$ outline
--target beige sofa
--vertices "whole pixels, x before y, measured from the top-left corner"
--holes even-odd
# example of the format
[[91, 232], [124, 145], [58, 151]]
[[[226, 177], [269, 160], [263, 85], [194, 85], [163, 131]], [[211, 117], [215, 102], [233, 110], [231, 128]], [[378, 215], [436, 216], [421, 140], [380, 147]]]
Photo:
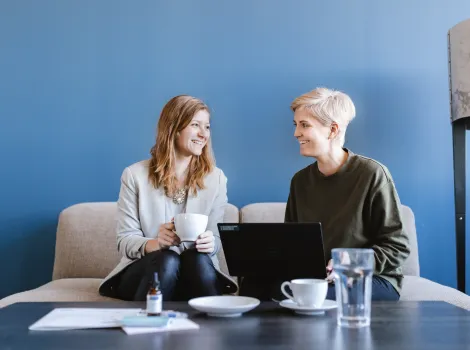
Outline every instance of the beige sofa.
[[[115, 203], [107, 202], [105, 203], [84, 203], [75, 205], [66, 209], [60, 214], [57, 232], [55, 260], [53, 271], [52, 281], [35, 289], [15, 294], [0, 300], [0, 308], [16, 302], [37, 301], [93, 301], [116, 300], [109, 298], [103, 297], [98, 294], [98, 287], [101, 281], [115, 266], [118, 262], [119, 258], [116, 247], [115, 224], [117, 207]], [[406, 228], [410, 234], [412, 252], [404, 267], [405, 278], [404, 285], [401, 295], [401, 300], [441, 300], [470, 310], [470, 296], [449, 287], [441, 285], [419, 276], [419, 269], [418, 250], [414, 217], [410, 208], [403, 205], [402, 209]], [[224, 222], [282, 222], [284, 217], [285, 203], [257, 203], [245, 206], [239, 210], [233, 205], [228, 206], [224, 218]], [[227, 271], [224, 255], [222, 250], [219, 255], [221, 268]]]

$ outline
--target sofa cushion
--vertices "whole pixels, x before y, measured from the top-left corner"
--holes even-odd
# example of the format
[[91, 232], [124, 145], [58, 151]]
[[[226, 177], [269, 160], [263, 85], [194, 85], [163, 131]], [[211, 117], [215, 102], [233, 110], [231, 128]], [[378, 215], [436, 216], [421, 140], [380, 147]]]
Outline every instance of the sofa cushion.
[[70, 279], [61, 279], [50, 282], [38, 288], [23, 292], [17, 293], [0, 300], [0, 307], [4, 307], [11, 304], [19, 302], [69, 302], [102, 301], [119, 301], [115, 299], [101, 296], [98, 292], [98, 287], [102, 280], [103, 279], [87, 278], [72, 278]]
[[61, 212], [58, 223], [53, 274], [53, 279], [86, 277], [84, 278], [103, 278], [118, 264], [120, 257], [117, 250], [116, 235], [116, 218], [117, 208], [116, 203], [81, 203], [67, 208]]
[[[240, 222], [244, 222], [248, 223], [253, 222], [284, 222], [284, 218], [286, 203], [277, 203], [256, 203], [247, 205], [240, 210]], [[403, 273], [406, 275], [419, 276], [420, 272], [419, 263], [418, 248], [416, 231], [414, 214], [410, 208], [402, 205], [401, 210], [403, 218], [403, 222], [405, 229], [408, 233], [410, 244], [411, 254], [405, 262], [403, 266]]]
[[467, 295], [455, 289], [439, 284], [427, 279], [415, 276], [405, 276], [401, 292], [400, 301], [444, 301], [457, 306], [470, 310], [470, 296]]
[[268, 222], [277, 222], [281, 223], [284, 222], [286, 203], [274, 203], [257, 203], [249, 204], [245, 206], [240, 209], [240, 222], [245, 223]]
[[417, 236], [415, 219], [413, 211], [409, 207], [402, 205], [401, 210], [403, 220], [403, 224], [405, 229], [408, 234], [411, 252], [408, 258], [405, 262], [403, 266], [403, 274], [410, 276], [420, 276], [419, 255]]

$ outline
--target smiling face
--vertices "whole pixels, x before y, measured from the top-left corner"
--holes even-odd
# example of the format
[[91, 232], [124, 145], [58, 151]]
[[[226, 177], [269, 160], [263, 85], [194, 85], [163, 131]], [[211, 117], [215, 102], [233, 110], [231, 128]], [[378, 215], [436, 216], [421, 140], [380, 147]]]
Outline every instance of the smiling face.
[[199, 110], [193, 117], [191, 121], [184, 129], [180, 131], [176, 139], [176, 151], [181, 155], [186, 157], [189, 156], [200, 156], [202, 153], [204, 148], [208, 142], [210, 137], [210, 114], [205, 110]]
[[291, 105], [291, 109], [294, 113], [294, 124], [296, 128], [294, 135], [299, 141], [300, 145], [300, 153], [305, 156], [315, 157], [316, 158], [324, 156], [333, 149], [344, 145], [345, 132], [348, 125], [355, 116], [355, 108], [354, 104], [349, 96], [341, 91], [328, 89], [329, 88], [319, 87], [294, 99]]
[[295, 128], [294, 137], [296, 137], [299, 142], [301, 155], [309, 157], [314, 157], [316, 158], [327, 153], [330, 147], [331, 142], [332, 128], [324, 125], [319, 120], [303, 109], [297, 109], [294, 114], [294, 124]]

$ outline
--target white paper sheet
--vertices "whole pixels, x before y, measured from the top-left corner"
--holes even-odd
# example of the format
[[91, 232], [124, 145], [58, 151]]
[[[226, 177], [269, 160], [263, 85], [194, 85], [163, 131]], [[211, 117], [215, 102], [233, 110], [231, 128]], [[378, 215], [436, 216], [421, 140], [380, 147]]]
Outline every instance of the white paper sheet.
[[123, 327], [124, 332], [129, 335], [149, 333], [163, 332], [183, 330], [192, 330], [199, 329], [199, 325], [192, 321], [186, 318], [172, 318], [169, 323], [166, 327], [161, 327], [157, 328], [153, 327]]
[[79, 329], [102, 328], [109, 328], [120, 327], [120, 320], [127, 316], [134, 316], [139, 313], [140, 309], [110, 308], [56, 308], [29, 327], [29, 330], [66, 330]]

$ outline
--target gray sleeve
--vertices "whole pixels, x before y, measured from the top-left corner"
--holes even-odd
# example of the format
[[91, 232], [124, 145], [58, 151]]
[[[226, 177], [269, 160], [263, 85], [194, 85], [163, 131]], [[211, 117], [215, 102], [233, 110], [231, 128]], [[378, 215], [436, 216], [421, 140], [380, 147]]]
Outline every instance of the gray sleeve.
[[137, 204], [138, 198], [135, 183], [129, 168], [126, 168], [121, 177], [121, 186], [117, 206], [118, 210], [117, 215], [117, 242], [118, 250], [121, 255], [126, 256], [130, 259], [142, 258], [145, 244], [152, 238], [145, 237], [141, 229]]
[[227, 191], [227, 179], [222, 170], [220, 170], [219, 180], [217, 193], [210, 212], [209, 216], [207, 229], [213, 232], [215, 240], [215, 246], [214, 251], [209, 255], [213, 256], [217, 254], [220, 249], [221, 245], [220, 235], [218, 229], [217, 224], [223, 222], [226, 207], [228, 202]]

